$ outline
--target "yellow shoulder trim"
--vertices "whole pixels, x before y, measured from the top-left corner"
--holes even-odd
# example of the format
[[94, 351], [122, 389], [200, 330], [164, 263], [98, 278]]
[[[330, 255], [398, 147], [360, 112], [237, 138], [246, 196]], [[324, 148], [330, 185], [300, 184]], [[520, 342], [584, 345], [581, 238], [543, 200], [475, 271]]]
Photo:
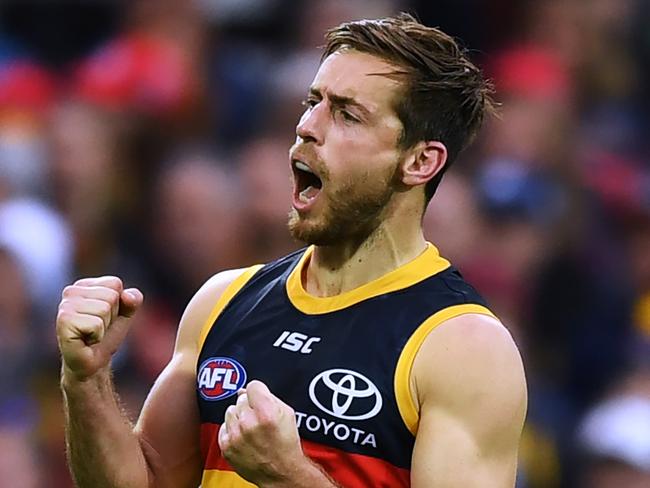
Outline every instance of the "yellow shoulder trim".
[[217, 318], [230, 301], [236, 294], [252, 277], [264, 265], [256, 265], [248, 268], [228, 285], [220, 296], [203, 326], [198, 339], [198, 350], [201, 351], [205, 340], [212, 326]]
[[221, 470], [204, 470], [200, 488], [246, 488], [250, 487], [255, 488], [257, 485], [250, 483], [239, 476], [236, 472]]
[[447, 260], [440, 256], [436, 247], [432, 243], [427, 243], [427, 247], [418, 257], [402, 266], [376, 279], [357, 288], [338, 295], [327, 297], [319, 297], [311, 295], [305, 290], [302, 284], [302, 271], [313, 253], [314, 246], [310, 246], [305, 252], [298, 263], [289, 276], [286, 284], [287, 294], [292, 304], [303, 313], [313, 315], [338, 311], [370, 298], [407, 288], [448, 268], [451, 264]]
[[496, 318], [492, 312], [484, 306], [476, 304], [462, 304], [448, 307], [441, 310], [431, 316], [416, 329], [408, 340], [401, 353], [397, 363], [394, 379], [394, 389], [398, 407], [401, 416], [408, 430], [415, 436], [419, 421], [419, 412], [410, 387], [411, 370], [417, 353], [430, 332], [440, 324], [452, 318], [466, 314], [482, 314]]

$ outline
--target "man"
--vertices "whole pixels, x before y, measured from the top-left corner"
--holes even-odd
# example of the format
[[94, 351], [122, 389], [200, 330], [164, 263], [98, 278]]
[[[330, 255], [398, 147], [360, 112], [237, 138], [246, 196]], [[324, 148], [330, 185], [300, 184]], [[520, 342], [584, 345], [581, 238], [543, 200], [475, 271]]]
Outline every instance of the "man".
[[125, 289], [116, 277], [82, 279], [64, 290], [56, 327], [63, 359], [62, 384], [66, 403], [69, 455], [73, 472], [79, 486], [142, 487], [311, 487], [510, 487], [514, 484], [518, 442], [526, 407], [525, 381], [520, 357], [510, 335], [457, 273], [421, 235], [421, 216], [445, 169], [478, 128], [485, 112], [490, 110], [489, 87], [451, 38], [404, 15], [395, 18], [347, 23], [329, 32], [322, 64], [309, 91], [291, 155], [294, 187], [289, 227], [294, 236], [312, 246], [265, 266], [221, 272], [209, 280], [192, 299], [181, 321], [173, 358], [153, 387], [135, 428], [122, 417], [111, 385], [109, 361], [126, 334], [129, 319], [144, 299], [137, 289]]

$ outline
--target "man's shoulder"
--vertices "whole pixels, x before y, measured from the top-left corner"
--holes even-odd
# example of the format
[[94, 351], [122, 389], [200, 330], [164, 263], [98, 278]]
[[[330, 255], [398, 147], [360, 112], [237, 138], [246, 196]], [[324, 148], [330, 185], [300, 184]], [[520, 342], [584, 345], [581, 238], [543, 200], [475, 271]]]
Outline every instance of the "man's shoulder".
[[507, 328], [496, 318], [488, 315], [469, 313], [451, 318], [442, 323], [431, 332], [423, 343], [415, 359], [414, 370], [420, 406], [428, 402], [448, 402], [447, 408], [460, 409], [493, 396], [501, 398], [504, 402], [514, 404], [525, 403], [526, 385], [522, 359], [516, 344]]
[[217, 273], [207, 280], [195, 294], [193, 300], [196, 304], [190, 302], [190, 306], [194, 307], [205, 301], [214, 303], [215, 297], [220, 297], [229, 288], [241, 281], [247, 278], [252, 278], [261, 273], [265, 273], [280, 268], [285, 268], [298, 261], [305, 251], [305, 248], [303, 248], [264, 264], [257, 264], [242, 268], [224, 270]]
[[248, 267], [224, 270], [215, 274], [206, 281], [197, 291], [187, 306], [185, 313], [192, 312], [203, 309], [210, 309], [214, 306], [216, 301], [223, 295], [226, 290], [245, 275], [257, 270], [262, 265], [254, 265]]
[[240, 281], [244, 281], [247, 276], [255, 273], [261, 266], [257, 265], [244, 268], [230, 269], [216, 273], [203, 284], [194, 295], [186, 307], [179, 325], [176, 348], [180, 349], [191, 348], [193, 351], [198, 343], [206, 322], [219, 302], [225, 299], [225, 295]]
[[229, 269], [216, 273], [205, 282], [193, 296], [186, 308], [180, 323], [177, 343], [190, 345], [200, 344], [208, 325], [215, 314], [215, 310], [222, 309], [248, 284], [260, 280], [270, 280], [280, 276], [284, 273], [289, 272], [305, 252], [303, 248], [265, 264], [258, 264], [243, 268]]

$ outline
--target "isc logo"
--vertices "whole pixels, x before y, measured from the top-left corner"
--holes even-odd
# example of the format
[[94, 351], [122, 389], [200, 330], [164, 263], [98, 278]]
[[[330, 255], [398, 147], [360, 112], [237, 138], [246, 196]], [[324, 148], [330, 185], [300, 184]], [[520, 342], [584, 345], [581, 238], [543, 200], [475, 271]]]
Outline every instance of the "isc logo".
[[312, 352], [311, 345], [321, 341], [321, 337], [310, 337], [304, 334], [296, 332], [284, 331], [273, 344], [274, 347], [279, 347], [294, 352], [299, 352], [303, 354], [309, 354]]

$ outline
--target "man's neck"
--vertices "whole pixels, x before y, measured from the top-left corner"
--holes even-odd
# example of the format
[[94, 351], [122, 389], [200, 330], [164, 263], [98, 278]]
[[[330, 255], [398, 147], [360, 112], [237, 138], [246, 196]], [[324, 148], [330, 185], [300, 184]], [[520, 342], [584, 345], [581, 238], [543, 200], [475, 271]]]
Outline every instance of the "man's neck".
[[315, 296], [332, 296], [347, 292], [372, 281], [415, 259], [426, 249], [426, 243], [419, 224], [412, 229], [391, 226], [386, 223], [376, 229], [373, 233], [360, 243], [347, 242], [334, 246], [316, 246], [309, 262], [303, 271], [302, 278], [303, 286], [308, 293]]

